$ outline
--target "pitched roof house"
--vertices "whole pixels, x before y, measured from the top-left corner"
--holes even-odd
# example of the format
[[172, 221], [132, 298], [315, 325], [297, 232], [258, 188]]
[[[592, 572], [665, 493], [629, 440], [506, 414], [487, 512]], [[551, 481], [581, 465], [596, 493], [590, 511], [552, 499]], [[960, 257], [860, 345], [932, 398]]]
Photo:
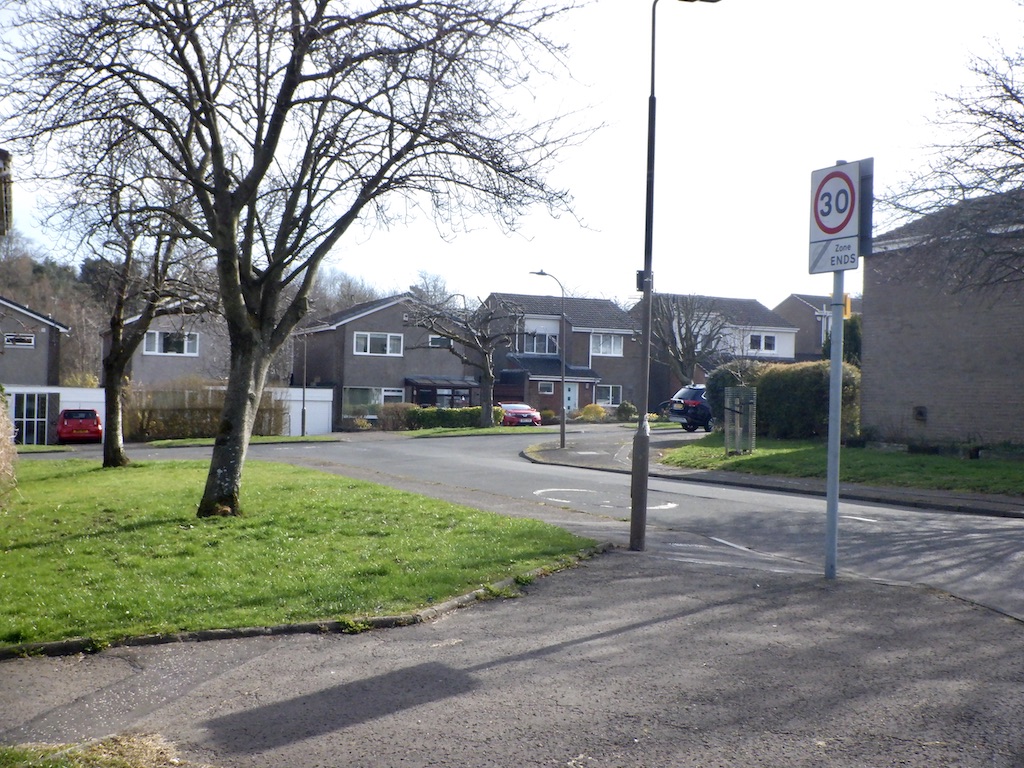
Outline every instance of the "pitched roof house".
[[[795, 342], [795, 359], [800, 362], [822, 359], [822, 351], [831, 328], [832, 306], [832, 295], [791, 294], [774, 308], [774, 312], [798, 329]], [[862, 314], [862, 300], [858, 297], [850, 297], [851, 311], [856, 314]]]
[[[656, 296], [679, 300], [679, 306], [699, 306], [703, 315], [714, 320], [717, 332], [713, 347], [702, 351], [694, 375], [695, 383], [704, 383], [708, 374], [719, 365], [732, 360], [743, 359], [771, 362], [794, 362], [797, 327], [777, 313], [755, 300], [705, 296], [688, 296], [661, 293]], [[664, 363], [668, 350], [655, 347], [653, 354], [650, 403], [654, 404], [667, 399], [681, 386], [690, 382], [680, 381], [669, 366]]]
[[[495, 400], [526, 402], [540, 409], [560, 413], [563, 406], [570, 412], [594, 403], [610, 408], [625, 402], [635, 402], [641, 358], [635, 322], [628, 313], [608, 299], [492, 293], [487, 301], [499, 301], [519, 307], [522, 313], [521, 327], [516, 329], [513, 344], [497, 358], [498, 379], [495, 389]], [[564, 309], [565, 339], [560, 330]], [[564, 360], [565, 388], [562, 392], [562, 366]]]
[[462, 362], [450, 352], [448, 341], [410, 323], [413, 297], [409, 292], [359, 304], [333, 314], [321, 322], [294, 331], [293, 384], [317, 387], [331, 387], [335, 389], [333, 430], [341, 430], [346, 420], [358, 417], [375, 419], [381, 405], [392, 402], [407, 402], [444, 407], [479, 405], [479, 381], [465, 373]]
[[0, 384], [56, 386], [60, 384], [60, 372], [59, 363], [61, 336], [70, 332], [69, 327], [13, 301], [0, 296]]

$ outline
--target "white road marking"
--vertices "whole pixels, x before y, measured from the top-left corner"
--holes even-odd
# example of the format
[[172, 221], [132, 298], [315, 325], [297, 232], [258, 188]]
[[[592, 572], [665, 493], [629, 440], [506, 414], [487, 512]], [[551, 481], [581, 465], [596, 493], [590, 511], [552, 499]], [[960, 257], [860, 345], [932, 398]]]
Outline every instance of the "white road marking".
[[[562, 499], [548, 494], [593, 494], [597, 492], [589, 489], [569, 488], [548, 488], [535, 490], [533, 494], [553, 503], [566, 504], [572, 503], [570, 499]], [[667, 503], [653, 506], [649, 505], [647, 510], [663, 510], [672, 509], [678, 507], [676, 503], [669, 502]], [[598, 503], [601, 507], [614, 508], [614, 505], [607, 501]]]

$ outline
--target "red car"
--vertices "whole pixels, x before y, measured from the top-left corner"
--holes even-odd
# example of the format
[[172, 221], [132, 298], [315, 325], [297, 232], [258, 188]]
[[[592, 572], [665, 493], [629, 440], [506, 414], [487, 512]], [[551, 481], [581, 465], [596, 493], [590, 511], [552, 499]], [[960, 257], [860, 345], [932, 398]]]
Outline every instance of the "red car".
[[498, 403], [499, 407], [503, 409], [502, 426], [515, 426], [522, 425], [541, 426], [541, 416], [539, 411], [528, 405], [523, 403]]
[[65, 409], [59, 413], [57, 425], [57, 437], [58, 443], [77, 441], [88, 442], [102, 442], [103, 432], [99, 417], [95, 409]]

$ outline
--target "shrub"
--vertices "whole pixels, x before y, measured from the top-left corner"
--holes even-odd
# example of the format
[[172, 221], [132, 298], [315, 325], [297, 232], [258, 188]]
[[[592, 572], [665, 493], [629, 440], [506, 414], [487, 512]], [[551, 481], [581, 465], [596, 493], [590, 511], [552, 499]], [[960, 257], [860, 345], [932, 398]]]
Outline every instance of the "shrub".
[[584, 422], [593, 423], [597, 423], [604, 422], [607, 418], [607, 413], [603, 406], [592, 403], [585, 406], [580, 412], [579, 418]]
[[[769, 365], [757, 375], [757, 433], [773, 438], [794, 439], [821, 437], [827, 435], [829, 412], [829, 362], [819, 362]], [[859, 419], [859, 397], [860, 371], [855, 367], [845, 363], [843, 367], [842, 408], [842, 429], [845, 434], [855, 434]]]
[[637, 419], [638, 415], [638, 411], [635, 405], [628, 401], [618, 404], [616, 411], [616, 417], [618, 421], [623, 422], [633, 421]]
[[542, 422], [542, 424], [548, 425], [558, 423], [558, 415], [552, 409], [545, 409], [540, 411]]
[[378, 412], [377, 424], [380, 429], [386, 431], [396, 431], [410, 429], [409, 422], [410, 416], [409, 412], [413, 410], [419, 410], [419, 406], [413, 403], [404, 402], [400, 403], [386, 403], [381, 406]]
[[[480, 406], [462, 408], [440, 408], [432, 407], [411, 409], [406, 412], [408, 428], [413, 430], [439, 428], [472, 428], [480, 426], [482, 411]], [[500, 424], [502, 411], [497, 407], [493, 407], [493, 420], [495, 424]]]
[[[131, 389], [127, 394], [127, 401], [124, 411], [124, 425], [125, 437], [130, 440], [142, 440], [215, 437], [218, 429], [225, 396], [224, 386], [190, 378], [157, 387]], [[252, 435], [280, 435], [284, 432], [285, 406], [268, 392], [264, 392], [252, 431]]]
[[757, 387], [758, 374], [766, 368], [766, 364], [755, 361], [739, 360], [722, 365], [715, 369], [708, 375], [706, 384], [708, 404], [711, 408], [714, 418], [721, 424], [724, 420], [724, 395], [726, 387], [743, 386]]

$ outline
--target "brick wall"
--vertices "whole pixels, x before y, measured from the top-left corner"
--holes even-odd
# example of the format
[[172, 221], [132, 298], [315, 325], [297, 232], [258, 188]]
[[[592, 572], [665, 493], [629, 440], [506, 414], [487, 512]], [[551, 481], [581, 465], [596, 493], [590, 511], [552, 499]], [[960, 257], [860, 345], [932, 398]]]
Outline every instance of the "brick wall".
[[922, 251], [907, 250], [876, 254], [865, 260], [863, 303], [863, 342], [861, 424], [882, 439], [897, 442], [994, 444], [1004, 442], [1024, 443], [1024, 285], [998, 293], [978, 290], [954, 292]]

